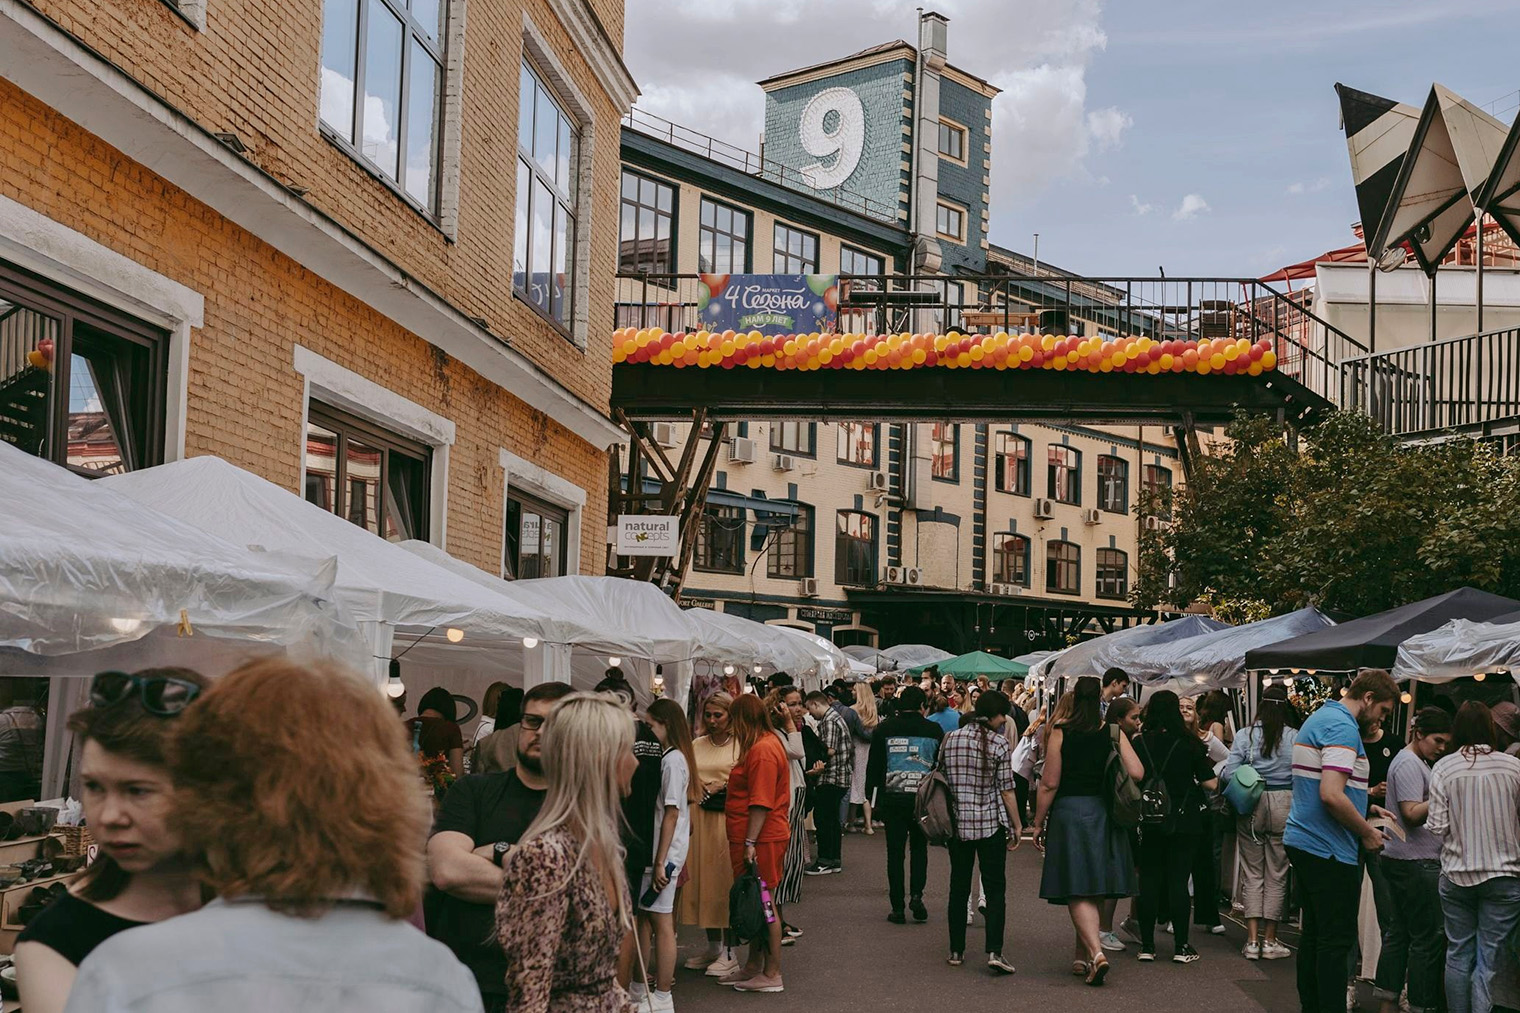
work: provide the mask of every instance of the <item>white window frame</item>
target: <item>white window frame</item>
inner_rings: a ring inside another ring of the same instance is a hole
[[[565,571],[567,576],[581,574],[581,541],[583,516],[588,496],[587,490],[535,463],[515,455],[505,448],[499,448],[499,461],[504,473],[503,478],[501,552],[498,567],[498,576],[506,573],[505,509],[508,495],[514,491],[537,498],[567,511]]]
[[[342,410],[430,447],[432,451],[429,475],[429,542],[441,549],[446,548],[449,450],[456,440],[456,427],[452,421],[353,371],[298,344],[293,353],[294,368],[304,381],[299,451],[300,469],[297,490],[304,490],[306,480],[306,455],[311,401],[315,400]]]

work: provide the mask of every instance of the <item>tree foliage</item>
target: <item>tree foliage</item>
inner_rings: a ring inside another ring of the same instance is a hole
[[[1231,439],[1197,461],[1187,486],[1177,493],[1171,528],[1143,534],[1132,600],[1141,607],[1184,607],[1199,600],[1263,601],[1277,614],[1310,604],[1362,616],[1466,585],[1520,598],[1520,459],[1501,457],[1492,446],[1463,438],[1415,447],[1400,444],[1357,413],[1335,413],[1302,435],[1302,449],[1292,449],[1272,419],[1240,417],[1226,431]]]

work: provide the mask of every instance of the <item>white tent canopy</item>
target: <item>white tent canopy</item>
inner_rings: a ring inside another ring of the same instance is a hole
[[[752,675],[766,676],[779,672],[791,674],[799,683],[816,677],[820,664],[819,657],[795,638],[780,632],[780,628],[705,608],[689,608],[685,613],[702,630],[702,643],[699,660],[720,664],[732,664]]]
[[[251,551],[139,503],[105,481],[90,481],[4,443],[0,443],[0,614],[0,651],[6,674],[86,675],[105,668],[177,664],[223,672],[251,654],[297,648],[361,665],[369,654],[352,622],[339,607],[333,595],[334,564],[323,552],[302,561]],[[191,635],[179,636],[182,616]]]
[[[1052,652],[1032,665],[1028,677],[1038,682],[1058,678],[1074,678],[1087,675],[1100,676],[1114,663],[1104,660],[1107,654],[1123,646],[1140,646],[1190,638],[1226,628],[1226,624],[1205,616],[1192,615],[1162,623],[1133,626],[1082,642],[1060,651]]]
[[[818,665],[816,677],[820,686],[836,679],[846,679],[851,677],[852,673],[849,656],[829,641],[815,634],[793,627],[776,625],[771,627],[801,642],[810,656],[814,658]]]
[[[1200,635],[1166,642],[1137,645],[1133,642],[1110,645],[1096,655],[1095,663],[1103,667],[1114,666],[1124,669],[1134,680],[1144,685],[1155,686],[1165,683],[1182,695],[1244,684],[1246,652],[1252,649],[1276,643],[1334,625],[1334,621],[1315,608],[1310,607],[1254,623],[1220,629]]]
[[[1475,622],[1463,619],[1453,620],[1436,629],[1407,639],[1400,645],[1392,673],[1397,680],[1405,681],[1412,679],[1436,683],[1448,682],[1479,673],[1489,673],[1507,669],[1520,673],[1520,613],[1498,617],[1495,622]]]

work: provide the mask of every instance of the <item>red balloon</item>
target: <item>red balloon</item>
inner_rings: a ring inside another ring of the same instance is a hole
[[[1138,363],[1138,357],[1135,359],[1127,359],[1122,368],[1125,373],[1134,373],[1139,368]]]

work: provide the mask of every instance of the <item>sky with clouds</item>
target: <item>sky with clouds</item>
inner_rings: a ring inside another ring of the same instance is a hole
[[[1038,231],[1040,259],[1085,274],[1254,276],[1354,241],[1355,202],[1333,84],[1339,82],[1420,106],[1436,80],[1509,122],[1520,104],[1512,40],[1520,18],[1517,0],[1463,0],[1458,5],[1405,0],[1360,4],[1284,0],[1264,6],[1193,0],[1105,3],[1095,0],[945,0],[932,7],[949,18],[949,60],[1003,89],[993,109],[992,241],[1028,253]],[[917,39],[914,6],[880,0],[627,0],[625,58],[641,87],[640,108],[746,148],[756,148],[763,122],[764,96],[754,82],[772,74],[848,54],[894,38]]]

